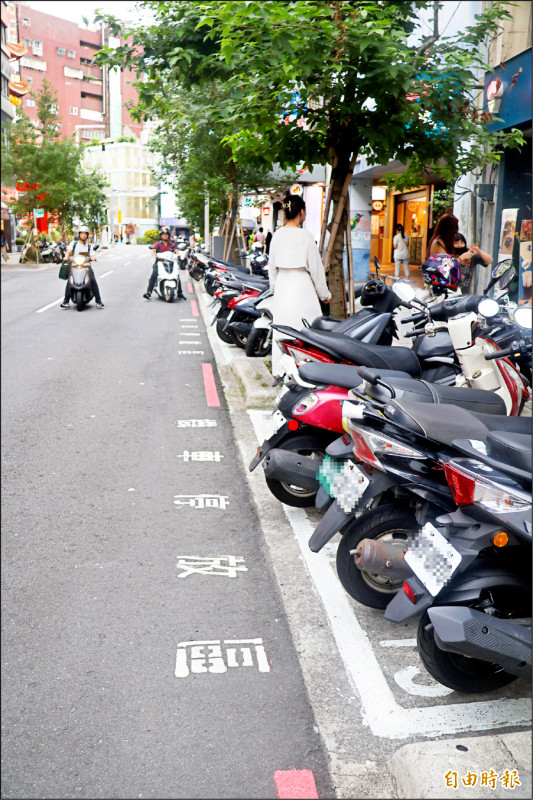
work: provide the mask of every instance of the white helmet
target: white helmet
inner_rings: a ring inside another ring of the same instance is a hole
[[[89,236],[90,232],[90,231],[88,227],[84,225],[78,229],[78,234],[81,234],[79,233],[84,232],[88,234]]]

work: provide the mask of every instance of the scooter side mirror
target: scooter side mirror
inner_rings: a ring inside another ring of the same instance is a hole
[[[392,291],[396,294],[403,303],[410,306],[411,302],[416,296],[415,289],[409,284],[401,282],[396,282],[392,287]]]

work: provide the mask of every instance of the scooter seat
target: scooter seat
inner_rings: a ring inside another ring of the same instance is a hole
[[[319,330],[328,331],[335,330],[338,324],[342,322],[343,320],[337,318],[320,316],[315,319],[311,324],[311,328],[315,330]]]
[[[303,341],[308,341],[317,347],[333,353],[339,358],[363,366],[381,369],[391,369],[405,372],[414,377],[418,377],[421,371],[420,364],[416,355],[410,348],[370,344],[338,334],[306,329],[302,334]]]
[[[321,362],[310,362],[301,365],[298,369],[299,374],[302,379],[308,383],[319,385],[335,386],[350,389],[359,386],[363,380],[358,373],[359,367],[348,365],[336,364],[332,364]],[[390,371],[387,374],[406,378],[412,380],[407,373]]]
[[[528,434],[530,430],[531,420],[526,417],[506,417],[495,414],[478,413],[453,405],[442,405],[436,411],[432,404],[420,402],[409,402],[393,399],[384,407],[384,413],[387,418],[418,434],[447,445],[452,445],[453,441],[459,439],[476,439],[484,441],[491,431],[502,431],[506,433]]]
[[[490,434],[487,438],[487,452],[496,462],[500,462],[502,465],[511,464],[516,468],[525,472],[530,476],[532,471],[532,457],[531,436],[505,432],[499,430]]]
[[[502,415],[506,415],[506,407],[503,398],[493,392],[431,383],[423,380],[418,380],[408,377],[397,377],[392,371],[374,370],[373,372],[384,382],[391,385],[395,392],[395,399],[406,402],[455,405],[477,413]],[[392,397],[390,393],[384,386],[367,384],[364,391],[374,399],[386,402]]]

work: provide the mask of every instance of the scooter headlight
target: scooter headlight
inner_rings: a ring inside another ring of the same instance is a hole
[[[74,264],[78,266],[82,266],[85,262],[85,256],[81,255],[77,256],[76,255],[73,259]]]
[[[530,306],[520,306],[515,310],[514,315],[514,320],[520,327],[531,330],[532,326],[532,310]]]
[[[486,298],[479,303],[478,309],[478,313],[487,318],[491,318],[497,315],[500,311],[498,303],[490,298]]]
[[[300,401],[298,405],[293,408],[293,414],[300,415],[304,414],[312,408],[319,402],[319,398],[317,394],[313,393],[309,393]]]

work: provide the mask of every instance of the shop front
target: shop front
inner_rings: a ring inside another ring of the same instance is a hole
[[[376,256],[382,265],[392,265],[394,258],[393,240],[396,230],[396,225],[401,224],[405,233],[409,238],[409,262],[411,266],[420,266],[424,260],[432,228],[431,207],[432,185],[425,185],[408,192],[401,193],[394,190],[388,191],[384,185],[375,184],[372,188],[371,237],[371,257]]]
[[[516,127],[522,130],[526,143],[521,150],[505,150],[500,161],[493,236],[493,258],[498,261],[510,257],[518,272],[517,279],[511,285],[511,296],[520,303],[532,304],[532,209],[531,196],[532,174],[532,81],[531,46],[523,52],[513,57],[485,76],[485,108],[497,118],[488,126],[493,130],[509,130]]]

